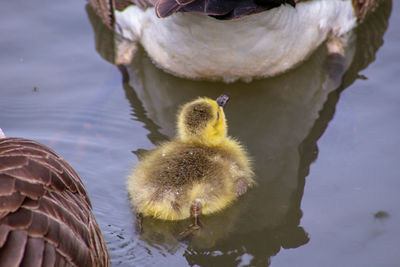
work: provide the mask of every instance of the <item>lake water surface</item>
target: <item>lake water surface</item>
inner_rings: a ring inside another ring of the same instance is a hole
[[[89,193],[95,213],[108,245],[113,266],[400,266],[400,60],[400,29],[400,7],[397,2],[386,1],[374,14],[349,37],[345,67],[332,74],[328,68],[325,48],[321,47],[305,62],[294,69],[277,77],[245,83],[240,82],[229,84],[185,80],[170,75],[156,68],[140,47],[130,64],[120,67],[113,65],[116,46],[112,33],[103,28],[84,1],[17,1],[2,2],[0,32],[0,126],[7,135],[33,139],[49,146],[65,158],[79,173]],[[237,137],[247,148],[253,159],[258,185],[232,206],[220,213],[203,219],[204,228],[190,240],[179,243],[175,237],[190,222],[168,223],[145,218],[144,233],[140,236],[135,229],[136,219],[130,205],[125,185],[126,178],[142,151],[154,148],[156,144],[175,135],[175,114],[178,106],[198,96],[216,97],[222,93],[230,93],[231,99],[226,109],[230,135]]]

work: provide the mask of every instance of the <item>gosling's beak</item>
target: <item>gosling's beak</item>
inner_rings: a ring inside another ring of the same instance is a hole
[[[225,106],[229,99],[229,96],[227,94],[223,94],[219,96],[216,100],[218,104],[218,106],[223,107]]]

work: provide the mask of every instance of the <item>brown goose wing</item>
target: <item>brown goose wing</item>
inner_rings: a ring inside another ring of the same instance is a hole
[[[113,12],[116,10],[122,11],[129,5],[136,5],[144,9],[150,7],[154,6],[158,17],[167,17],[177,12],[188,12],[199,13],[215,17],[219,19],[233,19],[264,11],[285,4],[289,4],[295,7],[295,3],[303,0],[89,0],[89,2],[96,12],[107,26],[111,28],[114,26],[115,21]]]
[[[104,24],[108,27],[112,29],[115,23],[114,12],[115,10],[122,11],[127,7],[131,5],[136,5],[143,9],[154,6],[157,0],[89,0],[89,2],[96,14],[100,17]]]
[[[34,141],[18,138],[2,138],[0,142],[0,266],[110,266],[109,257],[105,242],[92,212],[91,202],[80,178],[70,165],[50,149]]]
[[[200,13],[220,19],[236,19],[248,15],[261,12],[285,4],[289,4],[295,7],[296,1],[294,0],[158,0],[156,3],[156,12],[159,17],[166,17],[176,12],[185,12]]]
[[[366,16],[373,11],[383,2],[385,1],[381,0],[352,0],[353,8],[354,6],[355,13],[358,19],[358,21],[363,21]]]
[[[136,5],[141,8],[144,9],[148,8],[149,7],[153,7],[155,4],[157,0],[114,0],[116,10],[121,11],[125,9],[127,7],[131,5]]]
[[[89,0],[89,2],[95,12],[101,19],[105,25],[111,29],[113,29],[115,22],[114,14],[115,6],[114,0]]]

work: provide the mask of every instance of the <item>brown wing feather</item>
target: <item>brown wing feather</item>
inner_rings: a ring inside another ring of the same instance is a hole
[[[88,195],[80,178],[70,165],[50,149],[34,141],[18,138],[5,138],[0,140],[0,266],[39,266],[48,264],[59,266],[110,266],[108,252],[99,227],[94,217]]]
[[[115,5],[114,0],[89,0],[89,3],[93,8],[95,12],[101,19],[105,25],[111,29],[113,29],[115,21],[114,15]]]
[[[155,6],[157,0],[89,0],[89,3],[92,7],[96,14],[100,17],[102,21],[108,28],[112,29],[114,28],[115,20],[114,14],[115,10],[122,11],[127,7],[131,5],[136,5],[143,9]]]
[[[178,11],[181,6],[177,1],[173,0],[158,0],[155,6],[156,13],[158,17],[163,18],[163,17],[167,17]]]
[[[283,4],[289,4],[295,7],[296,3],[302,0],[89,0],[89,2],[95,11],[102,20],[104,24],[110,28],[114,28],[114,11],[116,10],[121,11],[131,5],[136,5],[143,9],[154,6],[155,8],[156,15],[161,18],[167,17],[177,12],[186,12],[199,13],[215,17],[219,19],[235,19],[277,7]]]
[[[43,239],[39,238],[29,238],[28,241],[25,251],[24,257],[24,260],[21,266],[22,267],[38,267],[42,266],[43,258],[44,247],[45,243]]]
[[[19,266],[22,262],[28,237],[27,233],[24,231],[12,230],[7,237],[7,241],[4,245],[0,250],[0,266],[9,267]]]
[[[141,8],[144,9],[155,6],[155,4],[157,0],[115,0],[115,8],[120,11],[124,10],[127,7],[131,5],[136,5]]]
[[[274,8],[284,4],[295,6],[296,2],[295,0],[222,0],[158,0],[156,4],[156,12],[159,17],[166,17],[177,12],[188,12],[204,14],[210,16],[212,16],[218,19],[235,19]]]
[[[359,21],[362,21],[367,15],[375,10],[381,2],[384,2],[381,0],[352,0],[353,6],[357,17]]]
[[[195,1],[196,0],[174,0],[181,6],[186,5],[191,3]]]

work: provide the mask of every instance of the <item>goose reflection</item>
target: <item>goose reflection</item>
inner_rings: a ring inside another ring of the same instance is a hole
[[[252,265],[267,265],[270,257],[277,254],[281,248],[295,248],[305,244],[309,241],[308,233],[299,225],[302,215],[301,204],[305,183],[312,162],[317,158],[318,152],[317,142],[324,132],[333,116],[341,92],[348,87],[359,77],[358,73],[365,68],[375,59],[375,54],[383,42],[382,38],[386,29],[391,10],[391,1],[383,1],[379,8],[372,14],[349,36],[344,58],[327,57],[326,47],[322,46],[303,64],[283,75],[273,78],[246,83],[227,84],[186,80],[172,76],[155,67],[142,49],[119,38],[101,24],[88,6],[88,14],[95,32],[96,47],[98,52],[108,61],[114,64],[122,56],[132,57],[132,62],[118,66],[122,73],[124,89],[133,109],[133,117],[144,123],[144,127],[149,130],[148,138],[154,144],[174,136],[175,114],[178,106],[198,96],[207,96],[213,98],[222,93],[230,93],[233,104],[227,107],[226,113],[230,123],[229,133],[240,139],[253,157],[258,186],[245,195],[231,207],[218,214],[203,218],[205,228],[190,241],[184,255],[190,265],[237,265],[245,254],[250,256]],[[183,244],[177,241],[176,236],[189,223],[185,221],[178,223],[168,223],[155,220],[146,220],[144,224],[144,233],[140,238],[146,241],[150,246],[166,248],[173,255]],[[240,108],[233,108],[235,101],[240,101]]]

